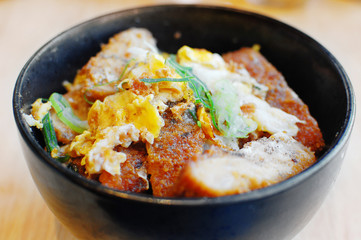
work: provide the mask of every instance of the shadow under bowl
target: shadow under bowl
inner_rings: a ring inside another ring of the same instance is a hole
[[[125,10],[96,18],[76,26],[58,35],[47,43],[31,57],[22,70],[17,80],[13,97],[13,111],[20,135],[24,155],[33,178],[42,196],[51,210],[62,223],[79,239],[266,239],[271,240],[290,239],[298,233],[312,217],[323,201],[338,175],[345,153],[355,116],[355,99],[351,84],[343,68],[330,52],[317,42],[305,34],[290,26],[268,17],[245,11],[213,6],[185,5],[163,5]],[[47,97],[53,92],[65,92],[61,82],[65,80],[71,81],[78,70],[94,55],[100,50],[100,45],[106,42],[112,35],[130,27],[143,27],[149,29],[158,41],[158,46],[162,51],[174,52],[183,45],[207,49],[213,52],[222,53],[238,49],[242,46],[251,46],[256,43],[260,44],[262,53],[285,77],[289,84],[308,105],[312,114],[318,121],[326,142],[327,148],[316,164],[298,175],[278,184],[262,189],[239,195],[214,198],[195,198],[189,199],[157,198],[150,195],[121,192],[102,186],[98,183],[87,180],[52,159],[44,149],[43,139],[39,131],[29,128],[23,117],[22,113],[29,113],[30,106],[38,97]]]

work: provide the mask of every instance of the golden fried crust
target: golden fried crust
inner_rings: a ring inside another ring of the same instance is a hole
[[[313,153],[306,147],[287,135],[277,134],[267,138],[263,138],[246,144],[243,149],[236,153],[225,152],[218,149],[212,149],[205,154],[195,155],[191,160],[184,168],[174,188],[174,195],[178,196],[195,197],[214,197],[244,193],[269,186],[287,179],[297,174],[312,165],[316,159]]]
[[[131,145],[128,149],[120,146],[115,147],[117,151],[125,153],[127,157],[127,161],[121,164],[121,175],[112,175],[104,170],[99,177],[99,181],[104,185],[113,188],[124,191],[139,192],[143,192],[148,190],[149,185],[147,179],[146,181],[147,175],[145,169],[147,155],[146,151],[145,144],[141,143]]]
[[[173,187],[180,173],[187,162],[196,154],[202,152],[205,139],[203,132],[194,122],[194,121],[183,116],[184,121],[174,120],[171,111],[167,111],[161,116],[165,119],[165,124],[159,137],[155,139],[153,145],[147,144],[148,157],[147,166],[147,172],[151,175],[150,180],[154,196],[169,197],[174,195]]]
[[[102,100],[107,96],[115,93],[117,90],[114,85],[106,85],[112,82],[119,79],[126,65],[131,59],[128,49],[132,47],[138,47],[146,49],[149,49],[149,46],[155,45],[155,41],[150,32],[144,29],[130,29],[119,33],[110,38],[107,44],[102,45],[101,50],[86,63],[78,72],[73,83],[66,86],[68,93],[63,96],[68,100],[76,115],[85,120],[91,105],[89,102],[93,102],[96,100]]]
[[[301,120],[305,121],[307,123],[297,123],[299,130],[296,139],[306,146],[317,153],[319,153],[323,149],[325,145],[322,134],[315,119],[311,115],[307,106],[294,92],[287,84],[282,74],[270,63],[266,59],[261,53],[251,48],[241,48],[241,49],[233,52],[227,53],[223,55],[224,60],[229,63],[232,62],[240,65],[246,68],[250,75],[256,79],[260,83],[266,85],[269,89],[266,100],[270,105],[281,109],[286,112],[296,116]]]
[[[286,150],[273,156],[270,149],[268,140],[259,140],[272,138],[269,133],[258,131],[250,134],[248,138],[239,140],[239,145],[260,152],[257,156],[244,154],[244,156],[236,156],[225,151],[226,147],[214,139],[210,118],[204,108],[198,108],[197,115],[202,128],[198,126],[187,110],[191,107],[188,102],[179,102],[175,106],[168,102],[158,106],[165,106],[164,110],[159,111],[164,121],[164,125],[155,139],[146,143],[140,142],[134,143],[128,147],[116,146],[113,150],[124,153],[126,157],[126,161],[120,163],[120,174],[112,175],[104,169],[93,174],[88,174],[80,158],[73,159],[72,166],[77,169],[80,174],[96,180],[109,187],[124,191],[139,192],[147,192],[150,187],[153,195],[159,197],[185,196],[190,197],[212,197],[243,193],[268,186],[286,179],[298,173],[313,164],[316,159],[310,149],[317,152],[321,151],[324,146],[322,135],[316,121],[310,114],[308,108],[288,86],[284,78],[259,52],[249,48],[243,48],[237,51],[228,53],[223,56],[226,62],[233,62],[235,67],[244,66],[255,79],[269,88],[266,99],[269,104],[295,116],[306,123],[298,123],[299,130],[295,140],[289,137],[287,141],[292,141],[298,144],[295,150],[282,145]],[[67,93],[63,95],[69,102],[77,116],[83,120],[87,119],[92,102],[98,100],[103,101],[107,96],[112,95],[118,91],[116,86],[131,58],[130,47],[137,47],[148,48],[156,43],[148,31],[132,29],[116,35],[110,39],[108,44],[102,45],[102,51],[90,59],[88,63],[78,72],[73,84],[67,84]],[[131,82],[129,92],[144,96],[154,94],[154,90],[145,83],[136,79]],[[61,124],[55,124],[55,128],[59,141],[65,144],[70,143],[77,134]],[[254,105],[242,105],[242,111],[247,114],[255,110]],[[213,148],[203,154],[205,146],[213,139]],[[170,86],[168,82],[163,84],[165,89]],[[179,98],[172,98],[174,105]],[[151,118],[142,119],[142,125],[145,121]],[[160,82],[157,87],[163,87]],[[271,172],[264,171],[271,168]],[[275,144],[272,139],[270,144]]]

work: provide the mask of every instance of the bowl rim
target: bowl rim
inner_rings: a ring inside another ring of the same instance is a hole
[[[335,57],[324,47],[318,42],[303,32],[285,23],[268,16],[242,9],[220,6],[201,4],[161,4],[155,5],[137,7],[120,10],[89,19],[73,26],[65,30],[54,37],[40,47],[28,60],[21,70],[16,82],[13,93],[13,114],[21,137],[38,159],[54,169],[56,173],[64,175],[66,179],[81,187],[85,190],[90,191],[95,194],[102,195],[111,198],[131,200],[150,204],[167,205],[175,205],[179,206],[183,205],[192,206],[222,204],[226,204],[251,201],[269,197],[275,194],[278,194],[299,184],[306,179],[319,171],[332,161],[335,156],[340,153],[344,156],[343,146],[347,144],[354,124],[355,119],[356,103],[353,88],[349,78],[341,65]],[[124,14],[133,12],[137,13],[149,9],[163,9],[168,7],[175,8],[195,8],[199,9],[229,11],[234,13],[246,15],[267,21],[287,29],[295,34],[301,35],[309,40],[325,53],[330,59],[339,73],[346,90],[347,104],[347,113],[343,125],[339,131],[337,136],[327,150],[318,160],[318,162],[302,172],[284,181],[264,188],[241,194],[209,198],[205,197],[199,198],[171,198],[157,197],[147,194],[126,192],[117,190],[104,186],[97,182],[87,179],[65,167],[60,163],[51,158],[49,154],[37,143],[31,134],[30,128],[25,122],[22,116],[21,96],[20,89],[23,82],[22,80],[27,69],[34,59],[38,58],[47,46],[58,39],[64,36],[67,32],[72,31],[84,25],[120,14]]]

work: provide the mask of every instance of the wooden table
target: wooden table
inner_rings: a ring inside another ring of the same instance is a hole
[[[54,0],[50,1],[32,0],[0,0],[0,100],[1,107],[0,130],[1,142],[0,146],[2,155],[0,162],[0,239],[75,239],[60,224],[44,203],[32,180],[19,147],[18,133],[13,119],[12,108],[12,93],[17,76],[25,62],[34,52],[51,38],[62,31],[74,25],[91,18],[115,11],[136,6],[167,3],[207,3],[213,5],[220,5],[250,10],[268,15],[285,22],[305,32],[317,40],[332,52],[345,68],[353,84],[356,95],[361,96],[361,1],[333,0],[309,0],[305,5],[295,8],[282,8],[258,6],[252,5],[240,0],[231,0],[227,1],[215,0],[204,1],[200,0],[167,1],[135,0]],[[295,239],[300,240],[348,240],[361,239],[361,192],[360,188],[361,172],[361,150],[358,139],[361,134],[361,122],[357,117],[345,162],[335,185],[321,208],[312,220]]]

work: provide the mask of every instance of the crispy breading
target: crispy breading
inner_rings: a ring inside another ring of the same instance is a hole
[[[203,131],[195,123],[191,116],[182,116],[183,122],[175,118],[169,110],[162,115],[165,121],[165,124],[158,138],[155,139],[153,144],[147,144],[148,157],[147,162],[147,166],[148,174],[151,174],[150,181],[154,196],[169,197],[173,196],[173,188],[176,181],[183,168],[194,155],[203,151],[203,146],[205,141],[205,137]]]
[[[161,54],[151,33],[147,29],[132,28],[114,35],[78,72],[73,83],[64,82],[67,92],[64,96],[79,119],[88,121],[87,129],[81,135],[59,120],[54,110],[50,110],[54,128],[63,154],[70,157],[69,164],[75,171],[106,186],[124,191],[152,193],[156,197],[214,197],[247,192],[277,183],[295,175],[312,165],[317,160],[313,151],[320,152],[324,146],[322,135],[315,119],[311,116],[308,108],[286,82],[282,74],[255,49],[245,48],[221,56],[204,49],[195,49],[185,46],[179,50],[176,57],[178,64]],[[41,125],[41,117],[51,109],[50,103],[44,105],[41,99],[33,107],[35,118],[28,118],[31,123]]]
[[[106,186],[120,190],[126,191],[137,192],[143,192],[149,189],[149,183],[147,179],[146,164],[147,153],[146,151],[145,144],[141,143],[133,144],[130,147],[126,148],[119,146],[115,147],[116,151],[120,152],[125,153],[127,157],[127,161],[120,164],[121,174],[117,175],[112,175],[104,170],[99,177],[99,181]]]
[[[193,156],[192,160],[185,166],[174,189],[174,194],[179,196],[194,197],[215,197],[227,195],[238,194],[262,188],[282,181],[299,173],[314,163],[316,159],[313,152],[289,136],[283,133],[278,133],[268,138],[265,137],[248,143],[240,150],[236,152],[227,152],[217,149],[211,149],[205,154]]]
[[[72,84],[67,84],[66,87],[68,91],[64,96],[69,102],[77,115],[82,119],[86,119],[90,106],[87,100],[94,102],[97,98],[102,100],[106,96],[116,92],[116,89],[107,87],[103,88],[96,87],[96,86],[117,80],[121,75],[125,67],[132,57],[132,55],[128,50],[132,47],[139,47],[139,48],[151,50],[156,47],[155,40],[148,30],[137,28],[132,28],[114,35],[107,44],[102,45],[101,51],[89,60],[78,72]]]
[[[252,48],[242,48],[236,51],[227,53],[222,56],[226,62],[230,63],[232,62],[241,67],[245,67],[252,77],[253,77],[260,83],[266,85],[269,89],[267,93],[266,100],[270,105],[281,109],[286,112],[291,114],[306,122],[307,123],[297,123],[299,130],[297,134],[296,139],[316,152],[321,152],[325,145],[321,131],[316,120],[311,115],[307,106],[289,86],[283,76],[260,52],[255,50]]]

